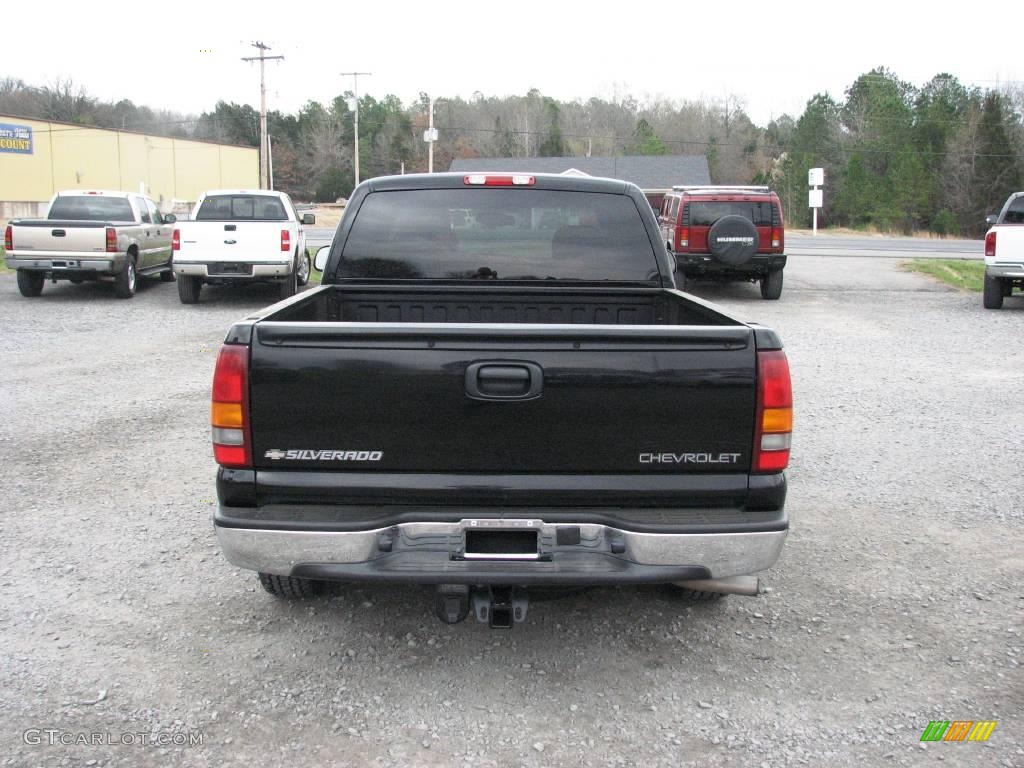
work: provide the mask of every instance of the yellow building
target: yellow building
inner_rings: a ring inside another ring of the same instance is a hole
[[[148,135],[138,133],[0,115],[0,219],[42,215],[45,205],[56,192],[69,189],[143,190],[165,210],[193,202],[207,189],[259,188],[258,150],[254,148]]]

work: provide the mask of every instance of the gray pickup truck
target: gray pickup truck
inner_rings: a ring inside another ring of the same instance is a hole
[[[46,218],[12,220],[5,230],[6,266],[16,270],[19,290],[24,297],[39,297],[46,280],[68,280],[75,283],[112,277],[118,298],[131,298],[135,293],[138,276],[157,276],[166,283],[175,279],[171,267],[171,238],[174,215],[163,216],[151,199],[142,195],[122,192],[77,190],[57,193],[51,201]]]

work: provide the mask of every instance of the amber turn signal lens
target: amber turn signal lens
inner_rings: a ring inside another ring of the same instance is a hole
[[[241,428],[243,425],[243,418],[242,405],[238,403],[233,403],[213,402],[211,406],[211,424],[218,427]]]
[[[792,408],[765,408],[763,414],[762,427],[762,431],[766,433],[792,432]]]

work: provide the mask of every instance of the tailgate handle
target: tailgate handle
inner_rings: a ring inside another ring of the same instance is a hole
[[[66,231],[62,229],[55,229],[50,233],[54,237],[66,237]]]
[[[236,231],[237,227],[233,224],[225,224],[224,227],[224,231]]]
[[[534,399],[541,396],[543,387],[543,371],[538,364],[513,361],[491,361],[473,363],[466,367],[465,386],[466,395],[472,399],[498,401],[518,401]]]

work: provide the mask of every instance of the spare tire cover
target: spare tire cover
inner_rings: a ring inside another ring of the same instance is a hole
[[[750,220],[738,215],[727,215],[717,220],[708,231],[708,251],[721,263],[731,266],[739,266],[750,260],[757,250],[758,244],[758,231]]]

